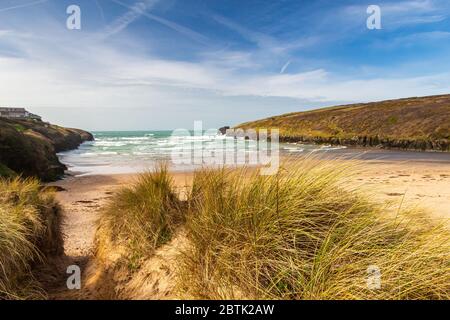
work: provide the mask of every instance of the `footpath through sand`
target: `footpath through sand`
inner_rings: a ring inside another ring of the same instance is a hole
[[[120,187],[132,184],[138,175],[87,175],[76,177],[69,177],[63,180],[52,183],[48,185],[61,187],[63,191],[57,192],[56,198],[62,208],[63,220],[62,228],[64,243],[64,255],[58,258],[43,272],[47,273],[41,278],[50,299],[98,299],[105,298],[104,294],[97,294],[91,290],[83,290],[88,270],[93,274],[92,266],[96,266],[94,254],[94,240],[101,209]],[[159,299],[164,298],[169,298],[170,290],[173,286],[170,282],[173,277],[173,272],[167,272],[167,266],[172,264],[178,248],[184,240],[185,235],[181,234],[170,243],[158,250],[154,257],[145,263],[148,267],[142,268],[154,274],[153,279],[146,279],[148,283],[137,284],[131,281],[126,291],[135,286],[136,292],[128,292],[129,296],[133,298]],[[82,277],[81,290],[69,290],[66,283],[69,276],[67,268],[73,265],[80,267]],[[192,179],[192,173],[173,173],[175,186],[183,191]],[[103,289],[101,284],[95,284],[99,291],[112,290],[111,283],[105,283]],[[144,288],[149,288],[153,280],[152,291]],[[107,298],[115,295],[106,293]],[[140,278],[137,274],[136,281]],[[137,290],[140,285],[141,290]]]

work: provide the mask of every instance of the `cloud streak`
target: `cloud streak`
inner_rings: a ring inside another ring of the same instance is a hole
[[[141,10],[136,6],[129,6],[121,1],[117,0],[111,0],[114,2],[130,10],[129,12],[133,12],[139,16],[143,16],[150,20],[155,21],[193,40],[199,43],[204,44],[208,44],[208,38],[197,32],[191,29],[171,21],[147,12]]]
[[[128,27],[132,23],[138,19],[143,15],[144,15],[146,11],[152,8],[159,0],[146,0],[144,1],[140,1],[135,3],[131,6],[126,6],[129,10],[111,23],[105,29],[102,36],[106,38],[122,31]],[[122,5],[121,1],[113,0],[112,1],[118,4]]]
[[[99,0],[94,0],[96,5],[98,9],[103,22],[106,23],[105,15],[104,12],[103,8],[100,3]]]
[[[283,74],[291,63],[291,60],[290,60],[286,62],[283,66],[280,71],[280,74]]]
[[[13,10],[18,9],[20,9],[34,6],[48,2],[50,0],[39,0],[37,1],[29,2],[22,4],[4,8],[0,8],[0,12],[4,12]]]

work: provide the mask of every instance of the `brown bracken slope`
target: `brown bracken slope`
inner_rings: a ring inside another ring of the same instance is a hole
[[[442,95],[425,97],[383,101],[379,102],[330,107],[311,111],[291,113],[239,125],[235,128],[249,129],[268,128],[280,128],[280,141],[289,142],[325,143],[327,144],[407,149],[450,151],[450,95]]]

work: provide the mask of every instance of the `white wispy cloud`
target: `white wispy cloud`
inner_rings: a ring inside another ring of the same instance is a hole
[[[26,53],[22,58],[0,57],[0,104],[9,105],[16,105],[72,107],[121,107],[128,106],[145,107],[155,103],[164,111],[164,104],[184,104],[187,95],[200,108],[211,108],[207,97],[212,95],[233,97],[246,96],[292,98],[304,101],[320,102],[335,101],[366,101],[409,96],[445,93],[448,89],[450,73],[410,77],[400,76],[385,78],[360,79],[356,78],[349,80],[322,69],[307,72],[286,74],[262,72],[258,71],[242,73],[240,69],[232,69],[215,62],[213,56],[198,62],[190,62],[169,60],[148,56],[139,56],[109,45],[91,42],[89,37],[77,44],[78,49],[82,48],[83,55],[71,51],[70,40],[61,40],[60,46],[69,46],[66,51],[59,52],[44,43],[28,38],[21,39],[13,37],[17,48],[34,54],[30,59]]]
[[[127,7],[129,10],[109,24],[102,33],[102,37],[105,38],[120,32],[127,28],[128,26],[143,15],[144,15],[146,11],[152,8],[159,0],[146,0],[137,2],[132,5]],[[123,4],[119,1],[113,0],[112,1],[121,5]]]
[[[0,12],[4,12],[13,10],[18,9],[22,9],[28,7],[36,6],[37,5],[42,4],[49,1],[50,0],[40,0],[36,1],[28,2],[12,6],[1,8],[0,7]]]
[[[216,14],[212,16],[214,20],[230,29],[235,31],[241,35],[241,36],[263,48],[272,48],[270,47],[276,48],[277,41],[273,38],[265,34],[253,31],[229,19]]]
[[[320,39],[318,36],[297,37],[288,41],[283,41],[267,34],[255,31],[227,18],[217,14],[215,14],[210,17],[215,21],[231,30],[233,30],[246,40],[255,44],[262,50],[267,51],[275,55],[288,55],[290,51],[312,46],[318,43]]]
[[[0,30],[0,37],[3,37],[11,34],[12,32],[12,30]]]
[[[155,15],[150,13],[145,10],[141,10],[140,6],[136,5],[134,6],[130,6],[121,1],[117,0],[111,0],[130,10],[127,14],[129,14],[132,16],[133,11],[137,17],[143,16],[148,19],[155,21],[197,42],[204,44],[208,44],[208,38],[201,34],[191,29],[164,18]]]
[[[100,3],[99,0],[94,0],[96,5],[98,9],[103,22],[106,23],[106,20],[103,8]]]
[[[291,60],[290,60],[286,62],[283,66],[280,71],[280,74],[284,73],[289,65],[291,64]]]
[[[214,50],[214,49],[207,51],[201,53],[200,56],[203,62],[212,66],[229,70],[253,70],[253,71],[261,69],[264,66],[255,58],[255,54],[253,52],[245,51],[233,50],[229,48],[225,47],[220,49]]]

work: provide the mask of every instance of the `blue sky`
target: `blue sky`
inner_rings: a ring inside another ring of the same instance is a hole
[[[450,73],[450,2],[446,0],[367,1],[305,0],[266,1],[202,0],[0,0],[0,106],[24,106],[58,124],[96,130],[162,129],[191,128],[194,120],[203,120],[206,127],[218,127],[282,113],[304,110],[336,104],[449,93]],[[81,30],[67,30],[66,25],[66,8],[73,3],[81,8]],[[366,27],[367,7],[374,4],[380,6],[382,30],[370,30]]]

